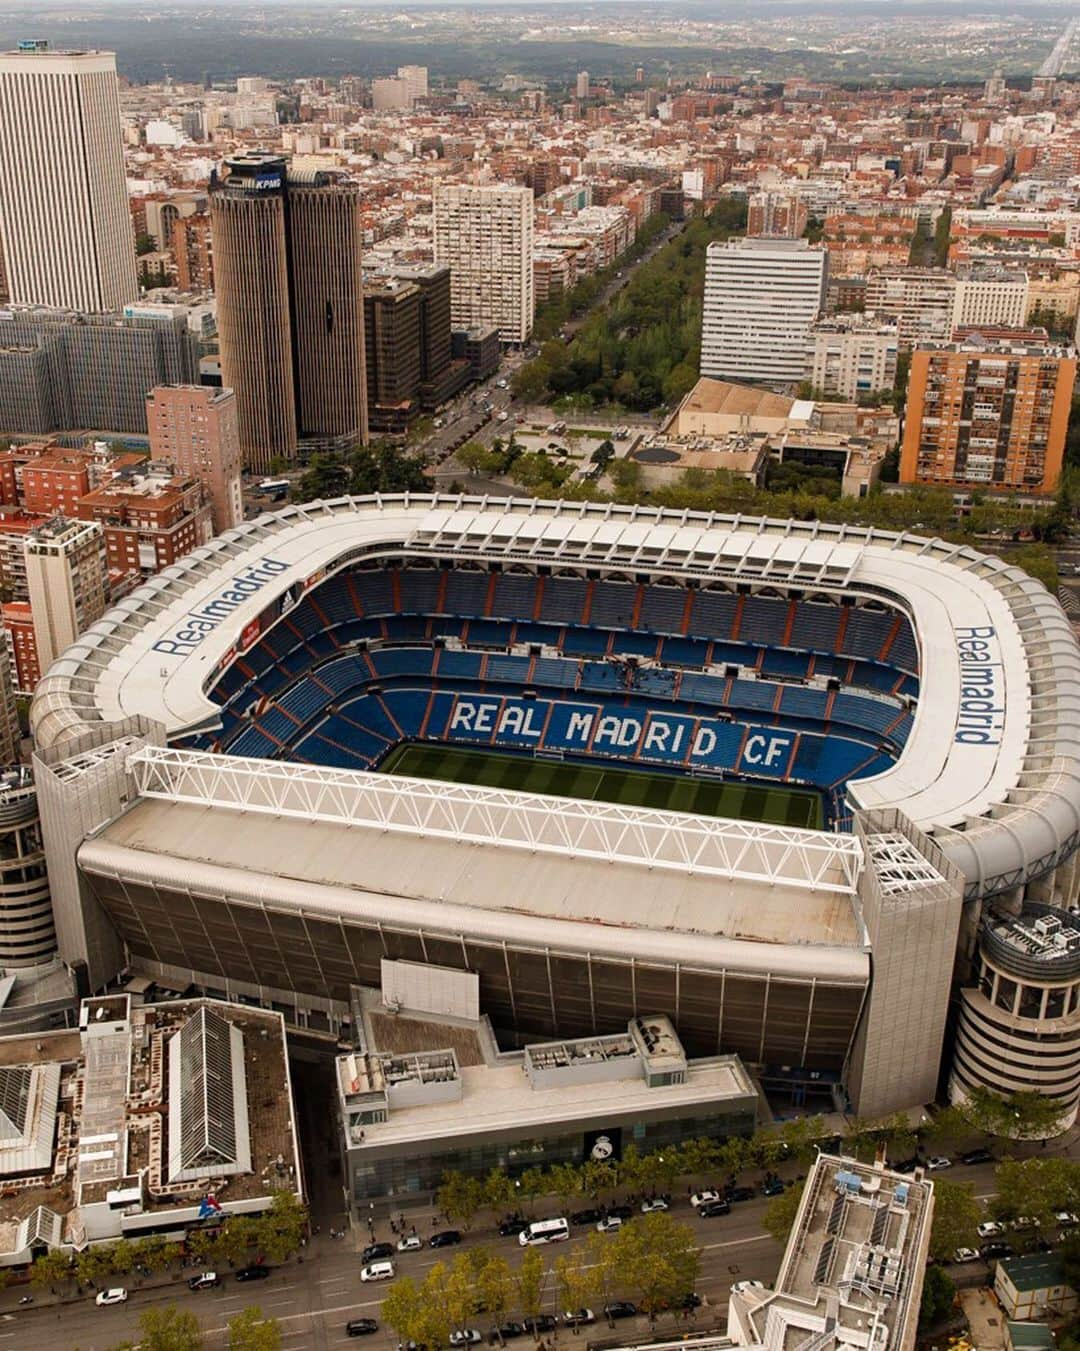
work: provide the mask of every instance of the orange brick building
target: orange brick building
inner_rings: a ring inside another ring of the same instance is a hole
[[[990,347],[952,345],[914,351],[912,355],[900,469],[900,482],[1049,494],[1055,490],[1061,470],[1071,400],[1076,373],[1076,358],[1059,349],[1004,344]]]

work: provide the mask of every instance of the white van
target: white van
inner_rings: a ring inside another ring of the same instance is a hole
[[[531,1223],[519,1234],[519,1245],[524,1246],[532,1246],[570,1239],[570,1231],[568,1221],[564,1218],[555,1218]]]
[[[394,1278],[395,1270],[392,1261],[378,1261],[362,1268],[360,1272],[360,1278],[362,1282],[380,1281]]]

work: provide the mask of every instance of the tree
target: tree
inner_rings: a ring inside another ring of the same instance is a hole
[[[497,1328],[503,1324],[510,1306],[515,1285],[510,1266],[503,1257],[489,1255],[479,1272],[476,1281],[476,1293]]]
[[[423,1302],[424,1298],[413,1277],[405,1276],[397,1279],[390,1286],[382,1302],[381,1311],[383,1321],[396,1331],[400,1343],[415,1342],[419,1345],[422,1336]]]
[[[451,1220],[460,1222],[467,1230],[478,1210],[484,1205],[484,1185],[478,1178],[450,1170],[444,1174],[436,1194],[437,1208]]]
[[[602,1193],[613,1191],[617,1184],[617,1173],[612,1163],[589,1158],[585,1162],[580,1169],[581,1189],[582,1193],[595,1202],[599,1200]]]
[[[535,1319],[540,1312],[547,1270],[542,1251],[534,1246],[526,1249],[515,1275],[517,1304],[526,1319]]]
[[[154,252],[157,246],[154,237],[148,233],[143,232],[136,234],[135,243],[135,250],[138,257]]]
[[[978,1088],[971,1091],[961,1109],[976,1126],[987,1134],[1015,1139],[1043,1138],[1056,1133],[1060,1126],[1062,1109],[1059,1103],[1034,1090],[1019,1091],[1006,1095],[999,1095],[988,1089]]]
[[[532,1167],[525,1170],[514,1182],[515,1194],[528,1204],[548,1193],[548,1182],[546,1173],[540,1167]]]
[[[254,1221],[254,1244],[264,1252],[269,1261],[276,1264],[285,1260],[301,1246],[302,1239],[306,1236],[308,1224],[307,1210],[292,1192],[282,1190],[275,1193],[269,1210]]]
[[[428,486],[421,462],[391,443],[381,443],[374,446],[357,448],[349,459],[348,490],[352,495],[364,495],[376,493],[400,493],[408,491],[425,491]]]
[[[934,1187],[934,1211],[929,1248],[930,1256],[940,1261],[948,1261],[958,1247],[973,1245],[977,1240],[977,1226],[982,1218],[982,1212],[970,1185],[937,1178]]]
[[[695,1246],[693,1230],[665,1211],[640,1216],[623,1225],[608,1242],[608,1258],[617,1269],[624,1284],[634,1291],[638,1306],[646,1312],[652,1323],[659,1312],[677,1305],[694,1290],[700,1266],[700,1250]]]
[[[1013,550],[1008,557],[1008,561],[1023,569],[1043,584],[1052,595],[1056,595],[1059,583],[1059,577],[1056,560],[1052,552],[1044,544],[1030,543]]]
[[[294,502],[305,502],[322,499],[332,499],[344,495],[349,485],[349,470],[340,458],[328,453],[320,453],[313,456],[301,478],[293,485],[291,497]]]
[[[558,1196],[564,1210],[569,1208],[570,1201],[581,1193],[581,1171],[575,1164],[561,1162],[553,1165],[548,1171],[547,1176],[550,1193]]]
[[[476,1311],[477,1301],[476,1285],[477,1269],[473,1254],[463,1253],[457,1256],[446,1271],[440,1294],[441,1302],[453,1331],[467,1328]],[[481,1249],[479,1260],[481,1264],[485,1255]]]
[[[61,1286],[74,1278],[75,1268],[69,1255],[58,1249],[51,1249],[35,1259],[30,1271],[30,1282],[37,1289]]]
[[[504,1211],[515,1200],[515,1190],[513,1182],[502,1169],[492,1169],[483,1182],[483,1206],[494,1212]]]
[[[461,446],[455,453],[456,461],[472,475],[497,473],[502,467],[502,457],[478,442],[470,441]]]
[[[790,1186],[781,1194],[771,1199],[763,1215],[762,1226],[778,1243],[785,1244],[789,1236],[800,1206],[804,1183],[798,1183]]]
[[[956,1287],[945,1271],[939,1265],[929,1265],[925,1272],[919,1318],[919,1331],[931,1329],[947,1317],[953,1307],[956,1291]]]
[[[243,1310],[228,1320],[229,1342],[229,1351],[280,1351],[282,1340],[281,1325],[275,1317],[264,1318],[260,1306],[252,1306]]]
[[[565,1311],[574,1311],[588,1305],[595,1295],[597,1286],[595,1270],[591,1265],[586,1247],[582,1247],[568,1255],[560,1255],[555,1261],[555,1274],[562,1307]]]
[[[995,1169],[996,1195],[992,1204],[992,1212],[998,1219],[1009,1220],[1023,1215],[1035,1218],[1040,1227],[1050,1228],[1055,1212],[1065,1210],[1074,1211],[1080,1209],[1080,1164],[1068,1159],[1043,1156],[1021,1160],[1004,1160]]]
[[[203,1345],[203,1338],[197,1320],[193,1314],[174,1305],[156,1305],[148,1308],[139,1315],[139,1351],[200,1351]]]

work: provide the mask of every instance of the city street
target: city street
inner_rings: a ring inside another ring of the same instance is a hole
[[[345,1240],[330,1240],[325,1228],[306,1248],[303,1262],[291,1262],[275,1270],[267,1280],[241,1287],[230,1273],[220,1288],[197,1292],[187,1290],[188,1268],[148,1287],[131,1286],[127,1305],[98,1310],[89,1294],[58,1307],[44,1302],[49,1296],[35,1294],[35,1305],[19,1309],[17,1289],[0,1293],[0,1351],[52,1351],[61,1344],[87,1351],[105,1351],[126,1337],[135,1337],[139,1312],[150,1304],[173,1302],[196,1313],[211,1349],[227,1346],[227,1319],[250,1304],[281,1320],[285,1348],[330,1348],[352,1343],[343,1330],[350,1317],[379,1317],[386,1285],[365,1287],[359,1280],[359,1252],[367,1236],[351,1235]],[[702,1251],[701,1275],[696,1289],[704,1301],[694,1323],[703,1328],[723,1322],[731,1283],[740,1279],[774,1280],[783,1248],[760,1229],[767,1201],[762,1197],[734,1206],[729,1216],[702,1220],[677,1192],[671,1213],[691,1225]],[[482,1226],[458,1248],[405,1255],[397,1263],[399,1273],[421,1278],[437,1260],[448,1261],[469,1247],[489,1246],[516,1266],[522,1251],[515,1238],[505,1238]],[[981,1199],[992,1195],[993,1165],[953,1168],[948,1177],[973,1184]],[[576,1333],[561,1328],[555,1339],[565,1346],[585,1348],[592,1339],[603,1340],[608,1330],[600,1319],[594,1327]],[[549,1263],[585,1241],[587,1229],[575,1229],[570,1242],[543,1250]],[[396,1348],[397,1338],[392,1329],[382,1326],[368,1344],[374,1348]],[[561,1312],[554,1278],[548,1277],[544,1311]],[[431,1233],[430,1210],[412,1216],[420,1233]],[[376,1240],[392,1239],[386,1219],[375,1225]],[[660,1323],[674,1331],[684,1326],[669,1318]],[[489,1326],[481,1316],[475,1325],[486,1334]],[[635,1332],[643,1334],[647,1323],[636,1319]],[[532,1343],[522,1338],[523,1351]]]

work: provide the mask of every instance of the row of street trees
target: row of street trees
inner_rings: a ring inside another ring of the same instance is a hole
[[[636,1217],[610,1236],[592,1232],[580,1248],[548,1265],[544,1249],[527,1248],[517,1268],[482,1246],[459,1254],[451,1264],[437,1262],[420,1282],[409,1275],[394,1282],[382,1304],[382,1316],[403,1343],[431,1346],[447,1346],[451,1333],[471,1326],[481,1313],[496,1332],[512,1314],[532,1324],[542,1314],[606,1304],[618,1297],[631,1296],[652,1321],[666,1310],[675,1310],[694,1289],[701,1260],[691,1228],[663,1212]]]
[[[139,1332],[138,1341],[124,1340],[109,1351],[202,1351],[206,1342],[195,1315],[174,1305],[151,1306],[141,1313],[138,1320]],[[264,1317],[260,1307],[252,1306],[228,1319],[228,1351],[281,1351],[282,1339],[281,1326],[277,1319]]]
[[[256,1253],[272,1264],[281,1263],[298,1250],[307,1231],[307,1211],[290,1191],[276,1193],[270,1209],[260,1216],[229,1215],[212,1229],[190,1230],[186,1244],[186,1257],[197,1264],[213,1268],[242,1265]],[[74,1257],[55,1249],[38,1256],[30,1271],[30,1282],[37,1288],[59,1290],[73,1282],[94,1287],[106,1286],[128,1276],[145,1277],[165,1272],[184,1255],[180,1245],[155,1234],[139,1240],[125,1240],[89,1247]]]

